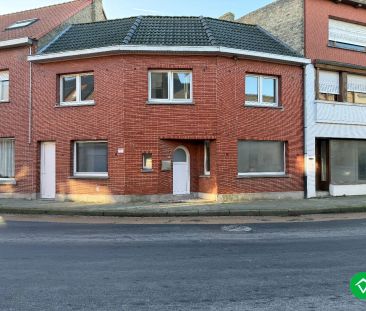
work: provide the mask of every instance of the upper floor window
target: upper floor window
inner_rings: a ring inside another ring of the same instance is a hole
[[[8,102],[9,100],[9,71],[0,71],[0,102]]]
[[[349,74],[347,77],[347,102],[359,104],[366,104],[366,76],[353,75]]]
[[[339,72],[327,71],[320,70],[318,80],[319,78],[319,99],[321,100],[332,101],[338,101],[338,99],[340,92],[340,76]]]
[[[278,106],[278,78],[269,76],[265,76],[247,75],[245,79],[245,103],[246,105],[274,107]]]
[[[14,29],[21,28],[29,26],[37,21],[39,19],[33,18],[35,19],[30,19],[18,21],[10,25],[5,29],[9,30]]]
[[[94,104],[94,77],[93,73],[81,73],[83,74],[78,74],[62,75],[60,78],[60,105],[83,105]]]
[[[329,19],[329,45],[331,46],[358,51],[366,52],[366,26],[346,22],[332,19]]]
[[[192,71],[170,71],[154,70],[149,72],[149,102],[164,103],[192,103]]]

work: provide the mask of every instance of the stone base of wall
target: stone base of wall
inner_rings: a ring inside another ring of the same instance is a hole
[[[291,199],[304,199],[304,192],[302,191],[298,191],[296,192],[274,192],[252,193],[229,194],[221,194],[217,195],[217,201],[220,202],[235,202],[255,200],[268,200]]]
[[[0,199],[18,199],[33,200],[37,199],[37,194],[25,193],[0,193]]]
[[[343,196],[362,195],[366,195],[366,184],[350,185],[332,185],[331,183],[329,191],[331,196]]]
[[[57,201],[69,201],[91,203],[102,203],[106,204],[115,203],[137,203],[141,202],[160,203],[176,202],[199,198],[198,193],[192,193],[188,195],[156,194],[158,195],[81,195],[69,194],[67,195],[59,194],[55,197]]]

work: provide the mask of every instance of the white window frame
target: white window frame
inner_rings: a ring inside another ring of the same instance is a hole
[[[7,72],[8,74],[8,80],[0,80],[3,81],[8,81],[9,85],[8,90],[8,98],[6,99],[2,99],[3,94],[1,92],[0,94],[0,103],[6,103],[10,101],[10,75],[9,70],[0,70],[0,72]],[[0,90],[1,91],[1,88]]]
[[[142,155],[142,167],[143,171],[152,171],[153,169],[154,168],[152,167],[150,168],[146,167],[145,164],[145,155],[151,155],[151,162],[153,167],[153,165],[153,156],[151,152],[144,152]]]
[[[286,164],[286,142],[280,141],[267,141],[270,142],[275,142],[282,143],[283,145],[283,155],[284,155],[283,159],[284,163],[283,168],[284,166],[284,171],[282,172],[252,172],[242,173],[238,172],[238,176],[241,177],[239,176],[246,177],[244,176],[251,177],[272,176],[276,177],[277,176],[281,177],[282,176],[286,176],[286,169],[287,171]],[[238,149],[237,156],[237,161],[239,161],[239,151]],[[242,141],[246,141],[244,140],[239,140],[238,142]],[[262,141],[257,141],[260,142]]]
[[[20,21],[15,22],[6,28],[6,30],[10,30],[15,29],[27,27],[34,23],[38,20],[37,18],[33,18],[33,19],[20,20]]]
[[[211,149],[211,143],[210,141],[205,141],[204,144],[204,175],[206,176],[210,176],[211,174],[211,167],[208,171],[207,164],[207,148]],[[210,161],[211,159],[211,150],[210,151]],[[211,161],[210,162],[211,164]]]
[[[148,75],[148,99],[149,103],[164,103],[185,104],[189,104],[193,102],[193,74],[192,70],[149,70]],[[153,73],[168,73],[168,98],[166,99],[160,99],[152,98],[152,92],[151,85],[152,81],[151,74]],[[174,73],[189,73],[190,75],[190,99],[174,99]]]
[[[258,80],[258,100],[257,102],[251,101],[245,101],[245,105],[248,106],[269,107],[278,107],[279,105],[279,78],[275,76],[259,75],[247,74],[244,79],[245,84],[245,88],[244,93],[245,91],[245,98],[246,96],[246,78],[249,77],[257,78]],[[262,102],[263,98],[262,87],[263,79],[271,79],[275,80],[275,102],[273,103]]]
[[[95,100],[86,100],[82,101],[81,98],[81,77],[84,76],[94,76],[94,72],[86,72],[88,73],[70,74],[60,75],[60,106],[76,106],[89,105],[93,105],[95,104]],[[63,79],[69,77],[75,77],[76,79],[76,101],[72,101],[68,102],[63,101],[64,97],[63,90]],[[94,91],[95,93],[95,89],[94,87]],[[95,85],[95,80],[94,83]]]
[[[92,141],[74,141],[73,144],[74,144],[73,148],[74,152],[73,159],[73,176],[78,177],[108,177],[109,175],[108,168],[109,170],[108,163],[108,141],[103,141],[97,140],[99,141],[94,141],[90,140]],[[106,143],[107,145],[107,172],[103,173],[104,172],[77,172],[77,144],[81,144],[82,143]]]

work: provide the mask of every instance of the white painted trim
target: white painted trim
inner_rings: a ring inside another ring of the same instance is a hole
[[[31,39],[27,37],[23,37],[25,38],[12,39],[10,40],[0,41],[0,49],[3,48],[15,47],[25,45],[32,45],[32,39]]]
[[[193,102],[193,74],[192,70],[149,70],[148,75],[148,103],[152,104],[156,103],[177,104],[192,104]],[[151,85],[152,81],[151,76],[152,73],[167,73],[168,75],[168,99],[162,99],[152,98],[151,93]],[[190,73],[190,98],[188,99],[175,99],[174,96],[174,73]]]
[[[188,175],[188,182],[187,188],[188,186],[188,193],[186,194],[190,194],[191,192],[190,178],[191,178],[190,172],[191,166],[190,154],[188,148],[184,147],[186,146],[180,145],[182,146],[178,146],[173,152],[173,158],[172,156],[173,162],[172,160],[173,168],[173,175],[174,173],[174,153],[179,149],[181,149],[185,151],[186,155]],[[173,195],[177,195],[174,192],[174,175],[173,178]]]
[[[80,50],[60,52],[54,53],[33,55],[28,57],[28,61],[35,62],[49,62],[74,58],[89,57],[94,57],[107,54],[105,55],[124,53],[140,52],[157,53],[193,53],[208,54],[206,53],[235,55],[250,58],[271,60],[272,61],[277,61],[283,63],[306,64],[310,64],[311,60],[306,58],[290,56],[261,52],[237,49],[217,46],[218,47],[210,46],[152,46],[130,45],[116,45],[118,46],[113,46]]]
[[[86,100],[82,101],[81,98],[81,77],[86,76],[91,76],[95,77],[93,72],[86,72],[88,73],[70,74],[60,75],[60,106],[75,106],[90,105],[94,105],[95,103],[94,99],[92,100]],[[75,77],[76,79],[76,101],[71,101],[67,102],[63,101],[63,95],[64,97],[63,90],[63,81],[65,77]],[[93,92],[93,98],[94,96],[95,88]]]
[[[362,184],[344,185],[338,185],[330,184],[330,195],[333,196],[338,196],[361,195],[365,195],[366,193],[366,184]]]
[[[73,176],[76,177],[84,177],[86,178],[91,177],[89,178],[96,177],[109,177],[108,171],[106,172],[99,172],[101,173],[95,172],[77,172],[77,164],[76,166],[77,160],[77,147],[76,147],[78,143],[106,143],[107,145],[107,170],[109,169],[108,165],[109,161],[108,156],[108,141],[101,140],[87,141],[79,140],[73,142],[74,146],[73,147]]]
[[[245,105],[248,106],[269,107],[279,107],[279,81],[278,77],[274,76],[259,75],[253,74],[247,74],[245,77],[245,84],[246,82],[246,78],[249,77],[256,78],[258,82],[257,89],[258,96],[258,100],[257,102],[249,101],[245,101]],[[265,79],[271,79],[275,81],[275,103],[263,102],[263,80]],[[245,96],[246,94],[246,89],[245,90]],[[246,84],[245,87],[246,88]]]

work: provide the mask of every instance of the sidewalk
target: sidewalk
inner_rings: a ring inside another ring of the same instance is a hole
[[[237,203],[215,203],[199,200],[195,200],[177,203],[147,203],[123,204],[96,204],[69,202],[60,202],[37,200],[30,201],[26,200],[0,199],[0,214],[20,214],[53,215],[98,216],[137,217],[192,216],[295,216],[313,214],[338,213],[349,213],[366,212],[366,196],[355,196],[357,197],[324,198],[304,200],[266,200],[248,201]]]

